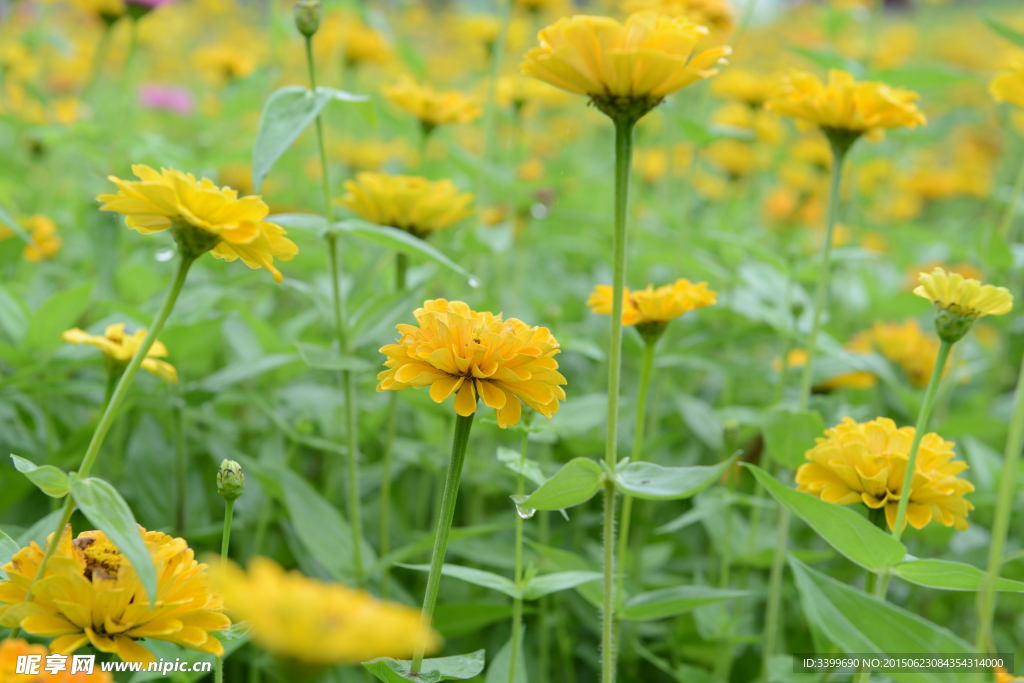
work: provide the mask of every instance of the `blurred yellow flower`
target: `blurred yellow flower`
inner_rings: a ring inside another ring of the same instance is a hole
[[[637,149],[634,153],[632,165],[634,170],[647,185],[654,185],[664,177],[668,170],[670,161],[666,150],[661,146],[644,149]]]
[[[710,143],[705,150],[705,156],[712,165],[729,176],[730,180],[736,181],[748,176],[756,166],[757,160],[754,148],[749,142],[731,138],[723,138]]]
[[[52,669],[45,669],[46,657],[51,654],[46,645],[30,644],[24,639],[17,638],[0,641],[0,683],[113,683],[113,678],[109,672],[102,671],[100,667],[95,667],[92,674],[81,671],[71,675],[69,667],[51,674]],[[40,674],[34,675],[19,673],[19,657],[34,656],[40,657]]]
[[[247,572],[231,562],[215,566],[211,572],[213,583],[223,596],[226,611],[249,624],[252,639],[263,648],[280,656],[312,665],[355,664],[378,657],[410,658],[418,646],[425,645],[428,652],[440,648],[441,638],[435,631],[421,624],[420,611],[395,603],[378,600],[365,591],[354,589],[339,583],[326,583],[306,577],[296,571],[286,571],[272,559],[258,556],[250,560]]]
[[[437,91],[427,86],[420,85],[410,78],[404,76],[397,84],[381,86],[381,91],[387,99],[400,108],[416,117],[427,132],[439,125],[468,123],[478,118],[483,113],[475,97],[469,96],[457,91]]]
[[[194,55],[195,64],[209,74],[213,80],[219,84],[228,84],[251,75],[255,70],[258,64],[257,58],[252,51],[242,48],[239,44],[226,42],[201,46],[197,49]]]
[[[545,169],[543,161],[539,158],[533,157],[523,162],[517,166],[516,171],[517,178],[525,182],[536,182],[542,180],[545,173]]]
[[[888,322],[877,322],[869,329],[862,334],[881,355],[897,365],[906,376],[911,385],[918,388],[923,388],[927,386],[938,356],[940,343],[938,338],[923,331],[916,320],[909,319],[902,323]]]
[[[197,563],[185,540],[139,527],[139,532],[153,559],[159,584],[156,601],[151,607],[145,591],[129,561],[101,531],[84,531],[73,541],[70,524],[63,531],[58,542],[51,533],[47,543],[59,543],[47,565],[47,575],[34,584],[31,602],[24,601],[45,553],[35,542],[15,554],[10,562],[2,567],[9,579],[0,583],[0,624],[21,629],[36,636],[54,638],[49,647],[53,653],[67,655],[88,644],[102,652],[115,653],[124,661],[154,661],[154,655],[137,641],[144,638],[162,640],[220,657],[225,650],[213,632],[227,629],[231,622],[222,612],[220,596],[210,590],[205,564]]]
[[[767,100],[776,86],[778,80],[777,76],[758,73],[747,69],[736,67],[730,67],[713,80],[711,84],[711,92],[719,97],[738,100],[752,106],[759,106]]]
[[[638,102],[648,109],[659,103],[665,96],[718,73],[714,67],[732,51],[728,46],[715,47],[693,55],[695,46],[708,32],[707,28],[682,18],[673,19],[647,10],[630,16],[624,24],[607,17],[583,16],[564,18],[540,31],[538,37],[540,45],[529,50],[519,68],[523,73],[573,93],[590,96],[597,107],[607,109]]]
[[[943,309],[966,318],[975,319],[987,315],[1002,315],[1009,312],[1013,305],[1013,297],[1006,288],[986,285],[975,279],[969,279],[958,273],[946,271],[937,266],[931,273],[921,273],[919,279],[920,285],[914,289],[914,294],[930,301],[939,309]]]
[[[687,278],[680,278],[673,284],[660,287],[656,289],[651,284],[645,289],[632,291],[625,287],[623,294],[623,305],[622,324],[626,326],[635,325],[643,332],[649,331],[658,334],[672,320],[694,310],[715,304],[717,293],[709,289],[707,282],[691,283]],[[586,302],[593,312],[602,315],[612,315],[612,287],[608,285],[597,285]]]
[[[814,392],[828,392],[845,388],[858,389],[869,389],[877,384],[878,379],[872,372],[852,370],[835,375],[813,386]],[[808,354],[805,349],[792,349],[787,356],[786,367],[790,369],[803,367],[807,364]],[[871,353],[872,349],[866,339],[858,334],[843,346],[848,351],[856,354]],[[782,358],[775,358],[772,363],[773,369],[777,372],[781,372],[783,368]]]
[[[73,328],[62,333],[62,340],[75,345],[84,344],[98,348],[102,351],[109,364],[122,370],[131,361],[146,338],[148,332],[144,329],[138,329],[133,335],[125,335],[125,323],[108,325],[103,335],[91,335],[78,328]],[[167,356],[168,352],[164,344],[157,339],[153,344],[142,362],[141,367],[166,382],[178,383],[177,370],[169,363],[159,359]]]
[[[52,258],[62,248],[63,240],[58,236],[55,222],[47,216],[36,214],[21,222],[29,233],[36,247],[29,244],[24,247],[22,254],[27,261],[34,262]],[[0,225],[0,240],[14,237],[14,233],[10,228]]]
[[[778,113],[813,123],[825,130],[855,135],[880,133],[885,129],[901,127],[913,128],[926,123],[926,118],[915,104],[918,94],[901,88],[894,88],[879,82],[857,82],[851,74],[840,70],[830,70],[827,84],[809,72],[793,71],[784,77],[765,105]]]
[[[252,269],[264,268],[270,271],[278,283],[284,279],[272,261],[276,258],[289,262],[298,252],[297,246],[284,236],[287,232],[278,225],[263,220],[270,210],[258,195],[239,198],[237,191],[227,187],[220,188],[207,178],[197,181],[194,176],[172,169],[161,169],[160,173],[145,165],[135,165],[131,168],[140,181],[126,181],[112,176],[108,177],[119,189],[118,193],[100,195],[97,199],[105,204],[100,209],[125,214],[128,227],[147,234],[185,225],[192,227],[189,231],[173,230],[179,245],[194,257],[208,250],[217,258],[233,261],[239,258]]]
[[[622,9],[628,14],[646,10],[653,10],[659,14],[671,17],[684,17],[694,22],[708,27],[718,32],[725,33],[731,32],[734,27],[734,20],[733,11],[728,0],[623,0]]]
[[[82,11],[101,19],[110,24],[111,24],[126,13],[126,8],[125,3],[121,0],[73,0],[73,4]]]
[[[473,311],[463,301],[427,300],[423,307],[414,312],[418,325],[401,324],[396,327],[403,334],[396,342],[379,349],[387,357],[386,370],[378,374],[378,391],[430,387],[430,397],[439,404],[455,393],[454,408],[460,416],[469,416],[476,411],[478,398],[495,410],[499,426],[503,428],[517,424],[521,416],[520,400],[546,417],[552,417],[559,409],[559,400],[565,400],[565,393],[561,386],[566,383],[554,358],[560,351],[558,343],[547,328],[529,326],[517,319],[502,320],[501,315]]]
[[[391,162],[401,162],[408,165],[414,161],[415,155],[403,138],[396,138],[391,141],[384,141],[373,139],[346,139],[335,145],[333,152],[344,161],[351,168],[358,171],[378,171]]]
[[[1017,107],[1024,108],[1024,57],[1019,57],[1012,62],[1010,71],[997,75],[990,83],[990,92],[995,102],[1007,102]]]
[[[890,530],[894,527],[911,445],[915,432],[913,427],[897,428],[892,420],[881,417],[867,423],[858,423],[847,416],[840,424],[828,430],[806,454],[807,463],[801,465],[796,474],[797,489],[838,505],[863,503],[873,510],[883,508]],[[956,476],[968,468],[967,463],[955,459],[954,444],[943,440],[938,434],[928,433],[922,437],[915,465],[906,520],[916,529],[921,529],[933,520],[960,530],[968,529],[967,515],[975,507],[963,496],[975,490],[971,483]]]
[[[402,229],[422,239],[460,221],[474,213],[470,206],[474,197],[472,193],[462,191],[450,180],[431,181],[421,177],[369,172],[362,172],[353,180],[346,181],[344,186],[348,193],[338,201],[366,220],[378,224]]]

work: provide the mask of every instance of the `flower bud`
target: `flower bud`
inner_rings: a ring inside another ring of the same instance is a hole
[[[245,486],[245,481],[241,466],[237,462],[224,459],[221,464],[217,476],[217,486],[219,494],[227,501],[231,502],[238,498],[243,494]]]
[[[322,17],[322,5],[320,0],[300,0],[294,5],[293,15],[296,28],[307,38],[313,36],[317,31],[320,25]]]
[[[964,337],[971,328],[976,318],[968,315],[963,315],[954,308],[947,309],[936,306],[935,324],[937,333],[940,339],[952,344],[957,342]]]

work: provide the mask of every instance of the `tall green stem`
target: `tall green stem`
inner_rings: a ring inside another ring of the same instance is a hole
[[[380,556],[386,555],[390,549],[390,515],[392,476],[392,457],[394,440],[397,426],[398,396],[397,392],[392,392],[390,399],[385,438],[382,455],[381,509],[379,522],[380,530]],[[401,291],[405,288],[406,275],[408,256],[399,252],[396,256],[396,290]],[[384,598],[389,598],[390,567],[385,566],[381,575],[381,593]]]
[[[514,0],[505,0],[502,4],[500,28],[491,52],[492,60],[484,113],[484,138],[480,169],[476,179],[477,188],[478,206],[484,206],[486,199],[486,174],[484,170],[489,165],[490,155],[494,147],[495,127],[495,98],[496,86],[502,58],[504,53]]]
[[[511,654],[508,683],[514,683],[518,652],[520,645],[519,641],[523,615],[523,600],[521,596],[514,599],[513,608],[511,642]],[[517,513],[515,532],[515,558],[514,581],[516,586],[522,590],[523,572],[523,534],[524,520],[522,516]],[[517,497],[524,494],[525,479],[522,473],[525,467],[529,432],[524,431],[521,443],[520,464],[520,472],[517,478]]]
[[[1024,193],[1024,159],[1018,172],[1010,200],[1004,212],[1004,214],[1000,223],[999,232],[1002,237],[1008,239],[1019,200],[1022,193]]]
[[[222,562],[226,561],[228,557],[229,546],[233,514],[234,500],[226,500],[224,523],[222,535],[221,556]],[[215,683],[223,683],[223,657],[217,657],[215,661]]]
[[[184,412],[185,401],[181,387],[182,378],[179,376],[179,383],[172,388],[173,401],[172,418],[174,424],[176,475],[176,507],[175,524],[177,533],[184,534],[186,511],[187,461],[188,459]]]
[[[628,201],[632,156],[633,130],[636,118],[620,116],[613,119],[615,124],[615,219],[613,239],[613,272],[611,324],[611,338],[609,354],[608,407],[605,461],[610,470],[614,473],[617,459],[619,386],[621,373],[622,321],[623,302],[622,295],[625,285]],[[613,683],[615,676],[614,618],[616,597],[615,572],[615,482],[609,478],[604,485],[604,516],[603,533],[604,555],[604,575],[602,617],[602,683]]]
[[[1000,485],[993,526],[988,564],[988,578],[978,599],[978,630],[976,644],[978,654],[992,651],[991,638],[992,623],[994,618],[996,585],[997,579],[1001,572],[1014,499],[1022,449],[1024,445],[1024,362],[1022,362],[1014,399],[1014,407],[1004,454],[1004,464]]]
[[[444,559],[454,515],[455,506],[470,433],[475,413],[468,416],[458,415],[456,420],[451,453],[442,500],[421,616],[423,625],[430,626],[436,602]],[[420,671],[425,652],[423,647],[418,647],[412,662],[411,672],[416,673]]]

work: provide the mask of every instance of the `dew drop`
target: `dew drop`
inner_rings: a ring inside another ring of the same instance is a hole
[[[519,516],[524,519],[529,519],[533,517],[536,513],[536,509],[529,508],[516,504],[516,509]]]
[[[478,288],[481,284],[481,283],[478,279],[474,277],[469,277],[468,282],[469,286],[473,288]]]
[[[166,262],[170,260],[174,257],[175,251],[176,250],[169,248],[156,252],[155,257],[158,262]]]

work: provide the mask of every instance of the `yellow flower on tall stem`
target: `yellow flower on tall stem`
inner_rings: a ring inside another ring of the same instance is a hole
[[[419,121],[425,139],[437,126],[469,123],[480,117],[483,111],[475,98],[457,91],[438,91],[428,86],[421,85],[412,79],[404,76],[397,84],[381,86],[381,91],[387,99],[401,109],[411,114]]]
[[[425,238],[472,215],[473,211],[470,207],[474,197],[471,192],[463,192],[450,180],[431,181],[422,177],[370,172],[358,173],[355,180],[346,181],[344,186],[348,193],[340,199],[340,203],[352,210],[367,221],[404,230],[420,238]]]
[[[145,329],[138,329],[131,335],[125,334],[125,323],[108,325],[103,335],[91,335],[78,328],[73,328],[64,332],[61,337],[63,341],[77,345],[84,344],[100,349],[111,369],[110,374],[118,379],[146,339],[147,333]],[[177,372],[173,365],[160,359],[166,357],[168,352],[164,344],[157,340],[153,344],[141,364],[142,368],[166,382],[177,383],[178,379]]]
[[[519,71],[569,92],[587,96],[592,104],[609,117],[615,125],[615,215],[613,239],[613,293],[625,290],[628,197],[633,149],[633,133],[636,123],[667,96],[717,73],[716,67],[732,50],[725,45],[694,53],[697,43],[709,33],[707,28],[682,18],[668,18],[650,10],[631,15],[624,24],[606,17],[580,16],[562,19],[538,32],[539,45],[527,51]],[[601,683],[614,682],[616,656],[614,631],[616,603],[615,558],[615,478],[607,477],[604,488],[604,591],[602,609]],[[605,463],[613,474],[617,465],[618,405],[621,362],[623,301],[617,297],[612,297]]]
[[[148,638],[162,640],[220,657],[224,652],[222,644],[212,633],[230,628],[231,621],[221,612],[222,598],[210,589],[205,564],[198,563],[185,540],[139,527],[140,534],[153,559],[158,580],[156,601],[151,605],[133,566],[101,530],[82,532],[73,540],[70,525],[65,527],[58,542],[51,533],[46,554],[35,542],[15,554],[10,562],[1,567],[9,579],[0,583],[0,625],[20,628],[33,635],[54,638],[49,647],[53,653],[67,655],[88,644],[103,652],[114,653],[125,661],[154,662],[154,655],[137,641]],[[45,571],[40,570],[49,555]]]

